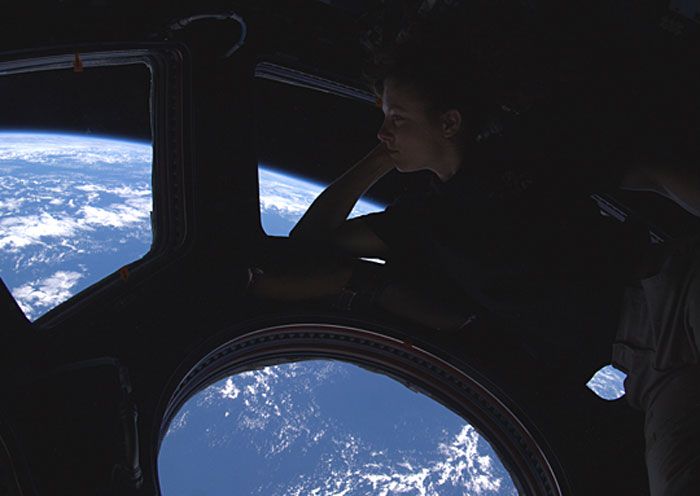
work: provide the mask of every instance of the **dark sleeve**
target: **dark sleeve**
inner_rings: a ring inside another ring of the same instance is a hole
[[[362,217],[365,225],[377,235],[389,249],[386,259],[387,263],[385,269],[390,279],[414,288],[428,288],[433,297],[438,297],[440,301],[463,305],[465,304],[462,294],[450,281],[440,258],[439,248],[444,240],[438,227],[441,222],[439,198],[427,193],[422,195],[406,196],[400,198],[386,208],[384,212],[371,214]]]
[[[416,256],[420,254],[421,241],[430,236],[429,213],[429,198],[425,196],[407,196],[398,199],[387,207],[384,212],[369,214],[362,217],[363,222],[387,245],[391,258],[399,257]]]

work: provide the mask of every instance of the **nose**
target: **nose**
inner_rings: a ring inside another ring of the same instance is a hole
[[[385,119],[377,133],[377,138],[387,146],[393,139],[393,135],[388,131],[387,126],[387,119]]]

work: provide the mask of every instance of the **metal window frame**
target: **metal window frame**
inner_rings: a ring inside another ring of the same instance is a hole
[[[401,339],[399,333],[371,324],[329,322],[321,317],[300,320],[301,316],[283,323],[269,321],[243,324],[224,331],[200,347],[176,371],[162,395],[152,429],[156,434],[151,456],[152,477],[159,487],[158,456],[162,442],[170,424],[183,405],[199,391],[228,376],[269,365],[314,359],[328,359],[349,362],[388,376],[433,399],[467,420],[491,445],[510,474],[519,494],[536,494],[546,496],[560,496],[568,493],[566,479],[553,454],[548,452],[547,444],[532,427],[527,425],[522,414],[484,377],[463,363],[457,366],[449,359],[416,344]]]
[[[151,73],[149,99],[153,156],[152,171],[152,193],[153,205],[151,219],[153,238],[151,249],[141,259],[135,260],[101,279],[39,317],[30,325],[36,329],[50,329],[74,315],[90,302],[111,297],[127,284],[132,284],[144,275],[158,270],[188,250],[193,236],[193,221],[191,167],[188,133],[190,113],[189,102],[189,54],[183,45],[170,43],[142,43],[131,45],[95,45],[61,46],[46,50],[19,51],[0,54],[0,77],[7,75],[71,69],[78,55],[83,68],[145,64]]]
[[[313,72],[307,68],[298,67],[281,63],[273,59],[260,60],[256,65],[254,73],[255,78],[273,81],[354,100],[372,105],[377,105],[377,97],[368,91],[351,84],[341,82],[327,75]]]

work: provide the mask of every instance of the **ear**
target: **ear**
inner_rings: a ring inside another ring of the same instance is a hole
[[[451,138],[455,136],[460,132],[462,125],[462,120],[461,113],[455,109],[451,109],[441,114],[440,118],[442,133],[445,138]]]

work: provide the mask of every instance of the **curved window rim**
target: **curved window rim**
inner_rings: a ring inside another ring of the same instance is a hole
[[[178,382],[171,382],[172,392],[167,398],[161,419],[153,457],[154,477],[158,481],[158,457],[162,441],[174,417],[189,399],[202,390],[224,378],[261,367],[301,361],[327,359],[347,362],[388,376],[436,401],[466,420],[488,441],[509,473],[520,494],[564,495],[558,475],[531,430],[526,427],[515,412],[510,408],[475,374],[454,365],[430,352],[411,343],[379,332],[341,324],[294,323],[271,326],[240,334],[216,347],[199,360],[177,374]]]

